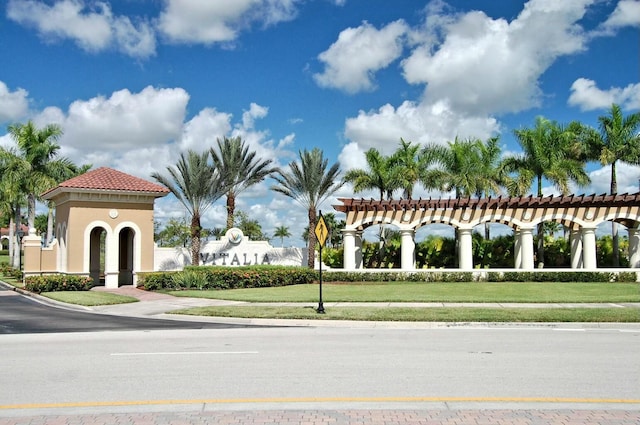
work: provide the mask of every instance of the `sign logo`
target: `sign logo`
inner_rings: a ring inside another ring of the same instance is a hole
[[[232,228],[227,231],[225,236],[226,236],[230,243],[235,244],[240,244],[242,241],[244,236],[242,231],[238,228]]]

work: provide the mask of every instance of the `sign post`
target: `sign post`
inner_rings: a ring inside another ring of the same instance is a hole
[[[322,291],[322,250],[327,238],[328,234],[329,233],[323,216],[322,215],[321,210],[319,210],[319,217],[316,225],[314,230],[319,246],[319,253],[320,257],[319,266],[319,303],[318,307],[316,311],[320,314],[324,314],[325,312],[323,304]]]

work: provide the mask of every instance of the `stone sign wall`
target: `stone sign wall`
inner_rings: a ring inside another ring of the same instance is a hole
[[[272,265],[305,266],[307,262],[307,248],[277,248],[272,246],[266,241],[251,241],[237,228],[230,228],[219,241],[208,241],[201,247],[200,258],[200,264],[204,266],[227,266],[231,267],[255,265]],[[155,247],[155,271],[182,270],[185,265],[191,264],[190,248],[161,248]]]

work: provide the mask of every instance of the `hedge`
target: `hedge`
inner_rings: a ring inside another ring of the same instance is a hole
[[[229,289],[284,286],[291,285],[311,283],[318,279],[317,272],[308,268],[300,267],[272,266],[261,265],[259,266],[237,267],[209,266],[187,266],[183,271],[143,273],[139,274],[138,286],[147,290],[174,289],[172,290],[191,289],[205,290],[216,289]]]
[[[32,276],[26,277],[24,281],[24,288],[29,291],[36,293],[60,291],[89,291],[94,285],[94,281],[91,277],[85,276],[58,274],[51,274],[53,275]]]

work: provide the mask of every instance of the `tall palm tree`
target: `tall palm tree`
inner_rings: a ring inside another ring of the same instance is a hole
[[[272,186],[272,190],[294,199],[307,209],[309,222],[308,239],[308,264],[312,269],[315,265],[315,255],[316,237],[314,231],[317,221],[317,209],[327,198],[333,194],[344,184],[344,180],[338,179],[340,172],[339,166],[337,163],[328,168],[328,162],[320,149],[315,148],[311,151],[305,150],[299,152],[300,162],[292,161],[289,165],[289,171],[278,170],[274,177],[278,185]]]
[[[227,222],[226,220],[227,229],[233,227],[234,223],[235,201],[239,193],[252,186],[262,181],[278,169],[270,166],[272,162],[270,159],[261,160],[256,157],[256,151],[249,151],[249,148],[240,137],[230,138],[225,137],[221,140],[217,140],[218,152],[211,148],[211,153],[214,165],[225,178],[224,184],[227,189],[226,196]]]
[[[501,167],[506,174],[516,174],[516,178],[511,181],[516,182],[522,187],[530,187],[535,181],[536,187],[535,195],[539,197],[543,196],[542,189],[543,179],[547,180],[552,184],[563,194],[569,194],[571,182],[583,187],[591,181],[585,170],[585,163],[576,147],[576,139],[580,136],[576,132],[577,125],[565,127],[542,117],[536,117],[535,127],[516,130],[514,132],[523,150],[523,154],[510,156],[503,159]],[[541,222],[538,228],[538,267],[544,267],[544,248],[543,227]]]
[[[8,127],[9,133],[17,144],[17,154],[26,170],[24,183],[28,202],[28,228],[34,228],[36,203],[39,198],[39,194],[54,186],[67,176],[71,177],[77,171],[76,167],[69,159],[58,156],[60,148],[56,141],[63,134],[60,126],[54,124],[48,125],[39,130],[31,120],[24,124],[13,124]]]
[[[420,155],[420,145],[414,144],[410,141],[408,142],[401,138],[399,147],[390,158],[390,167],[397,168],[398,172],[397,174],[399,187],[403,189],[403,198],[407,199],[411,199],[415,184],[420,180],[420,176],[425,164]]]
[[[277,226],[274,232],[274,237],[279,237],[281,240],[281,247],[283,247],[283,239],[286,237],[290,237],[291,235],[287,226],[282,225],[282,226]]]
[[[633,113],[625,117],[619,105],[613,104],[607,114],[599,117],[599,132],[592,132],[592,136],[588,140],[590,159],[599,161],[603,166],[611,165],[610,194],[616,194],[618,190],[617,183],[617,171],[616,166],[618,162],[636,164],[640,163],[640,112]],[[619,266],[619,245],[618,226],[617,222],[612,222],[613,254],[613,267]]]
[[[376,189],[379,193],[379,198],[381,201],[385,199],[391,200],[396,189],[402,188],[402,182],[400,178],[402,171],[402,167],[398,165],[393,166],[391,157],[382,155],[377,149],[371,148],[365,154],[367,165],[367,169],[353,169],[348,171],[344,177],[344,181],[353,183],[353,188],[356,193],[367,190]],[[380,260],[384,257],[385,243],[386,236],[384,224],[380,224],[378,238],[379,236],[378,256]]]
[[[22,228],[22,208],[26,203],[26,189],[25,185],[26,175],[26,168],[15,149],[11,148],[8,149],[0,148],[0,207],[2,212],[9,215],[9,249],[10,263],[12,267],[18,268],[20,263],[19,255],[21,255],[17,241],[17,231]]]
[[[199,265],[199,259],[202,229],[201,224],[201,217],[212,204],[226,192],[226,187],[222,184],[225,180],[218,170],[209,163],[210,151],[200,153],[190,150],[186,154],[182,153],[176,165],[167,167],[168,177],[155,172],[151,176],[161,184],[168,188],[171,193],[181,202],[191,217],[190,228],[192,265]]]

